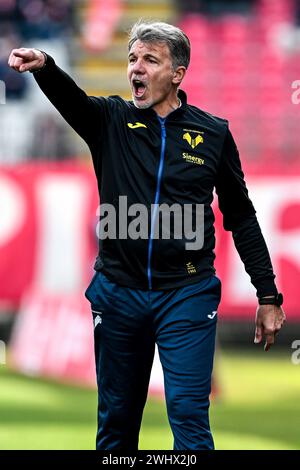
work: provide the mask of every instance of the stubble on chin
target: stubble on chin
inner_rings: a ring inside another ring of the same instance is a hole
[[[152,105],[151,101],[150,103],[145,102],[147,103],[141,103],[137,100],[136,100],[134,96],[132,96],[132,99],[135,106],[140,109],[147,109],[151,107]]]

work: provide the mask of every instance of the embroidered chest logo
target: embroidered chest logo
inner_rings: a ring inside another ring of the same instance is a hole
[[[130,129],[134,129],[144,127],[142,128],[146,128],[148,127],[144,124],[139,122],[134,123],[136,124],[128,123],[127,124]]]
[[[185,132],[183,136],[183,140],[186,140],[188,143],[192,148],[193,149],[199,145],[199,144],[204,142],[204,139],[202,135],[200,135],[205,133],[203,132],[202,132],[194,130],[184,129],[183,131]],[[191,133],[195,134],[199,134],[194,137],[192,137]]]
[[[182,153],[182,155],[183,159],[187,162],[192,163],[199,165],[203,165],[205,163],[204,159],[201,158],[197,156],[191,155],[187,153]]]
[[[193,262],[188,262],[187,264],[186,262],[186,267],[188,274],[193,274],[197,272],[196,268],[195,267],[192,263]]]

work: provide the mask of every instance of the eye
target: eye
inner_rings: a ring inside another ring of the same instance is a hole
[[[134,63],[136,59],[134,57],[130,57],[128,60],[129,65],[130,64]]]

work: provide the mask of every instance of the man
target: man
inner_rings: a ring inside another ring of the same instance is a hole
[[[102,207],[108,212],[113,208],[110,216],[103,217],[98,256],[95,266],[96,273],[86,293],[92,307],[95,331],[95,351],[98,387],[98,420],[97,449],[111,449],[136,450],[143,409],[146,399],[155,343],[157,343],[164,374],[166,400],[169,419],[174,437],[174,450],[213,449],[214,445],[209,425],[208,410],[218,305],[220,300],[220,283],[213,266],[215,241],[211,206],[214,186],[217,191],[225,229],[232,231],[236,247],[256,289],[260,305],[257,311],[255,343],[266,337],[265,350],[269,349],[285,318],[281,305],[283,297],[277,292],[270,258],[245,186],[238,153],[227,122],[188,104],[186,94],[178,88],[184,77],[190,60],[190,43],[185,34],[174,26],[159,22],[135,24],[129,38],[128,77],[132,93],[132,101],[126,101],[119,97],[89,97],[58,67],[50,56],[36,49],[13,49],[8,64],[19,72],[31,71],[41,89],[66,120],[88,144],[92,154]],[[163,224],[162,233],[156,233],[160,217],[165,219],[169,214],[169,224]],[[204,215],[204,226],[198,223],[202,208]],[[193,224],[182,235],[182,228],[186,228],[192,216]],[[196,238],[193,246],[191,234]],[[204,237],[197,240],[197,233]],[[183,213],[187,220],[179,218]],[[139,212],[141,217],[133,218]]]

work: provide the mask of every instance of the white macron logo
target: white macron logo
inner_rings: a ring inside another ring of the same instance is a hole
[[[207,315],[208,318],[212,319],[216,316],[217,312],[218,311],[212,311],[212,313]]]

